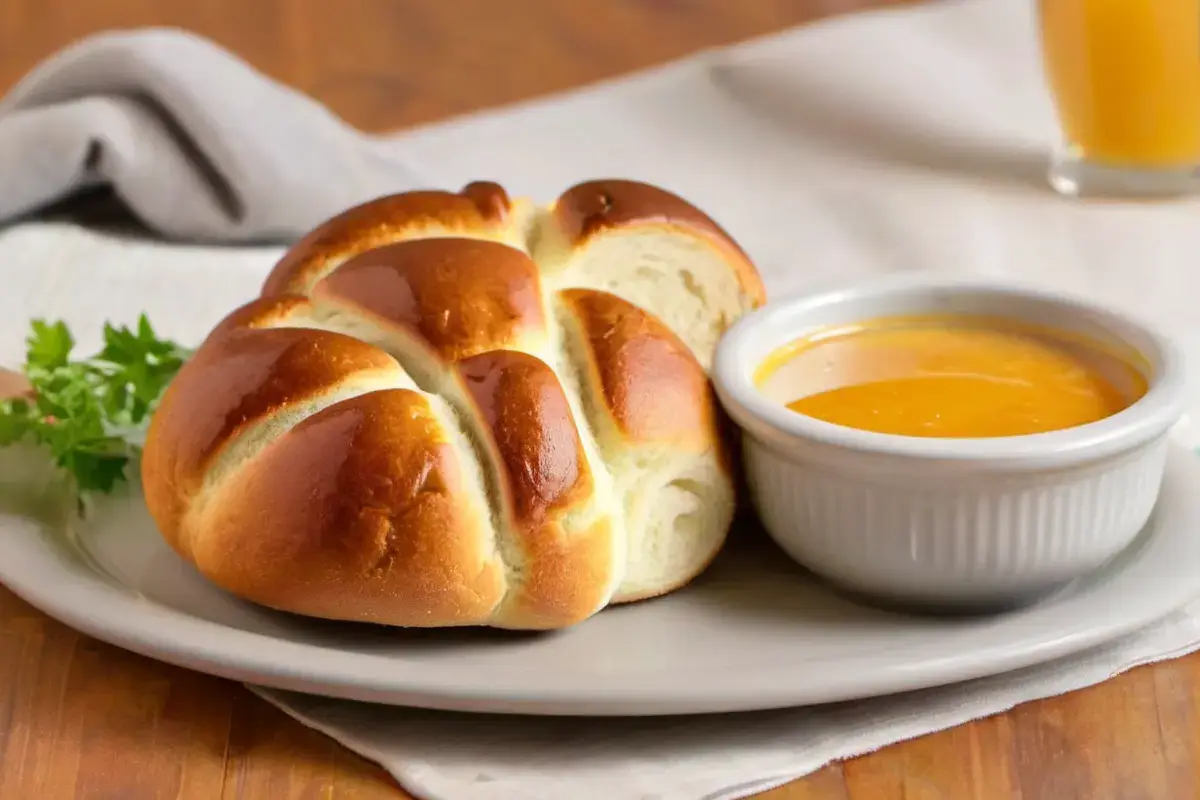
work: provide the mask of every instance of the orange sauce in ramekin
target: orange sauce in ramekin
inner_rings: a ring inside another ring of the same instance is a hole
[[[1064,429],[1104,419],[1128,407],[1148,391],[1146,377],[1127,360],[1080,338],[1010,322],[978,318],[930,316],[871,320],[855,325],[819,331],[779,348],[758,368],[756,383],[793,411],[831,423],[867,431],[908,436],[966,438],[1017,436]]]

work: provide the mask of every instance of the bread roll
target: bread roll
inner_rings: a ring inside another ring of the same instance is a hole
[[[545,630],[577,624],[611,604],[653,597],[679,588],[703,571],[724,543],[735,507],[733,465],[707,372],[716,340],[733,321],[765,300],[761,281],[746,255],[713,221],[675,195],[641,183],[611,180],[575,185],[547,209],[511,199],[496,183],[473,183],[459,193],[420,191],[379,198],[334,217],[294,245],[271,271],[260,296],[221,321],[168,388],[147,435],[141,470],[149,509],[166,541],[215,585],[252,602],[301,615],[409,627],[485,626]]]

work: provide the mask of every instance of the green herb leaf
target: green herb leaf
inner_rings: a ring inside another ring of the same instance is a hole
[[[41,320],[34,320],[32,324],[32,333],[26,338],[27,348],[26,365],[49,370],[66,365],[75,343],[66,325],[60,321],[53,324],[48,324]]]
[[[159,338],[144,314],[134,328],[104,325],[102,350],[90,359],[72,360],[75,339],[62,321],[33,320],[27,343],[25,373],[33,388],[32,397],[0,400],[0,446],[27,440],[47,448],[55,463],[73,479],[80,492],[111,492],[126,476],[126,465],[139,454],[143,430],[170,381],[190,355],[190,351],[171,341]]]

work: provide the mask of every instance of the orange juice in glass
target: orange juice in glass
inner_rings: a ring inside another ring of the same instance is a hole
[[[1038,0],[1041,40],[1046,76],[1066,142],[1052,163],[1050,181],[1058,191],[1072,195],[1111,195],[1142,196],[1188,194],[1200,189],[1200,0]]]

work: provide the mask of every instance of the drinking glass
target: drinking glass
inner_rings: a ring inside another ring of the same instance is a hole
[[[1048,178],[1055,190],[1071,196],[1156,196],[1200,193],[1200,0],[1036,0],[1044,68],[1064,139],[1053,157]]]

